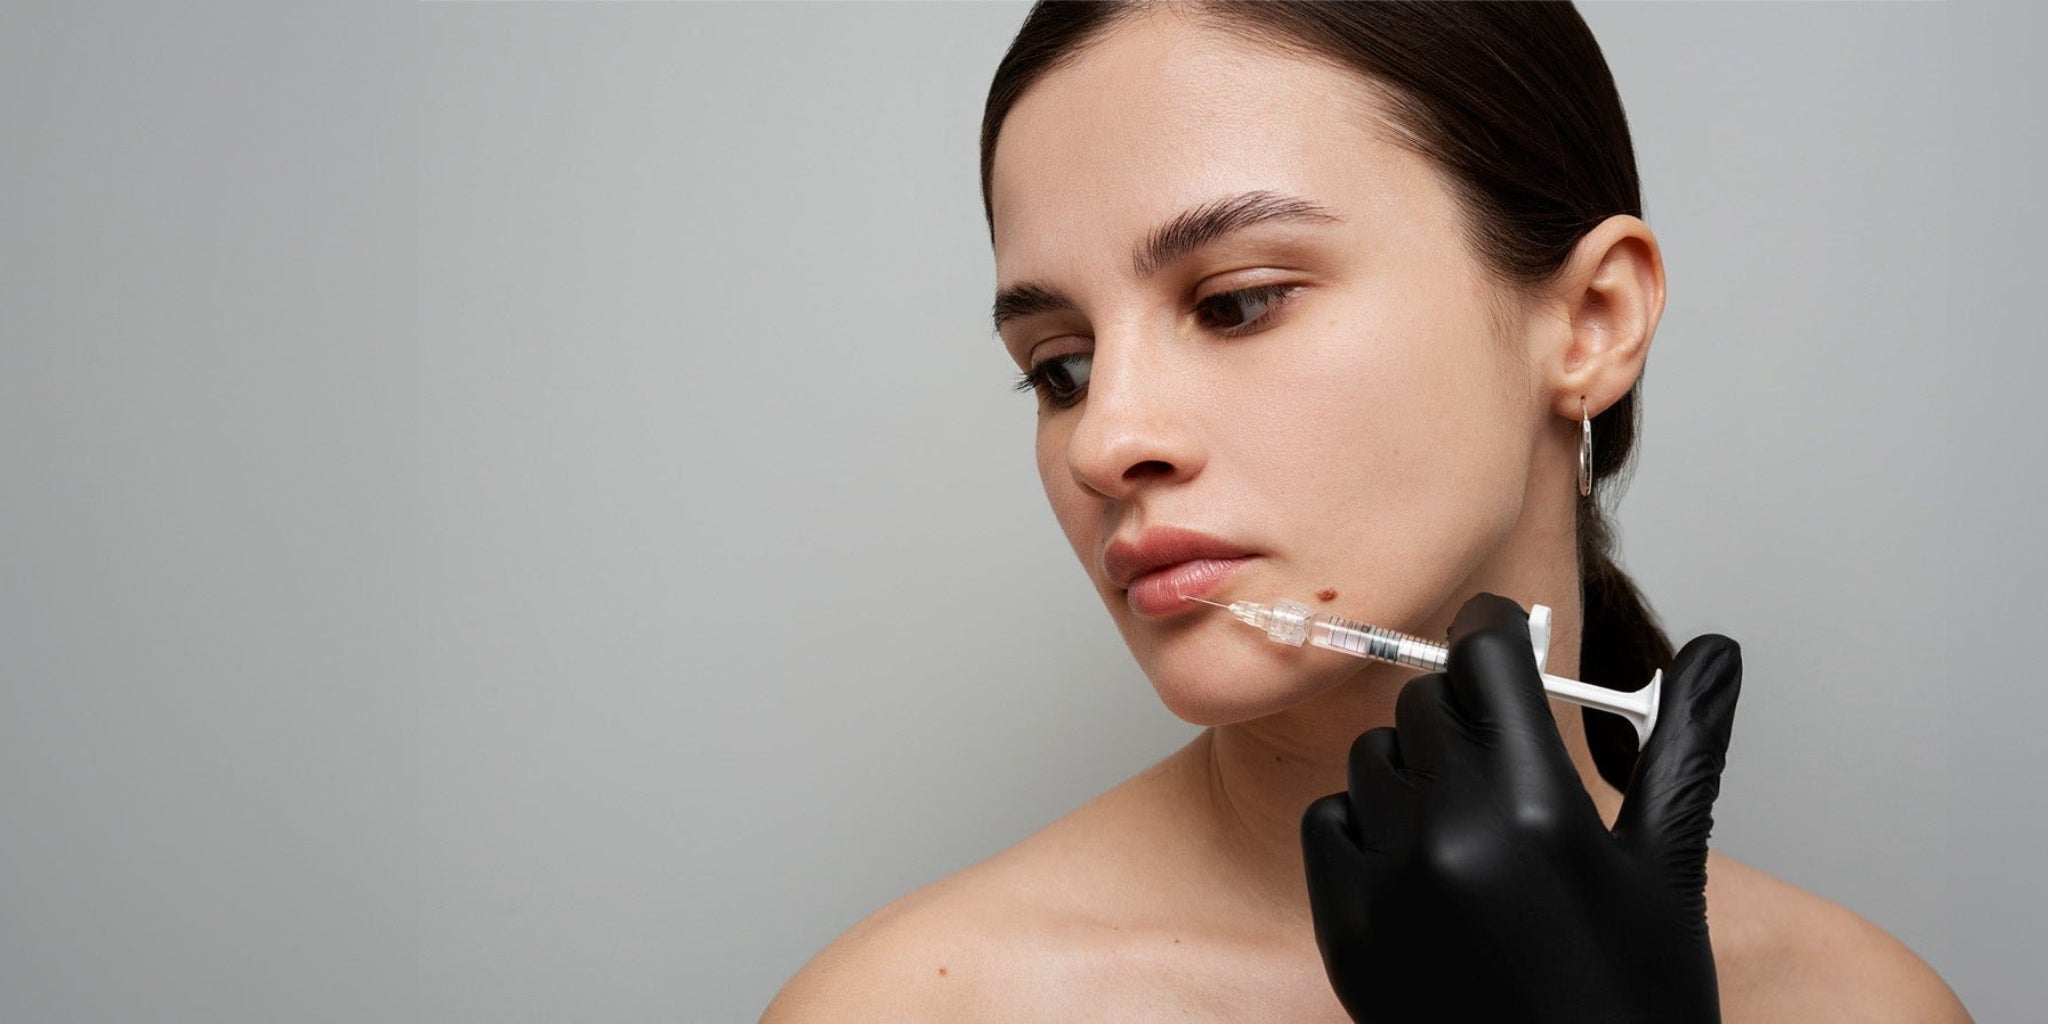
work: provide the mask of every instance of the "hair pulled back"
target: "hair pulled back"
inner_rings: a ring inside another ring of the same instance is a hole
[[[1570,3],[1221,2],[1198,0],[1165,5],[1171,12],[1266,46],[1349,69],[1384,89],[1392,128],[1445,175],[1461,201],[1467,236],[1483,265],[1505,283],[1528,287],[1553,277],[1585,234],[1612,214],[1642,215],[1639,180],[1625,114],[1608,66],[1589,28]],[[1593,494],[1578,501],[1576,544],[1584,609],[1580,678],[1595,685],[1632,691],[1671,662],[1673,646],[1643,596],[1613,558],[1613,525],[1605,510],[1631,455],[1637,429],[1640,378],[1629,392],[1593,419]],[[1111,28],[1156,6],[1148,0],[1040,2],[1029,13],[992,79],[981,130],[980,169],[985,215],[994,234],[990,180],[998,135],[1009,111],[1035,82],[1072,61]],[[1635,755],[1635,735],[1622,718],[1587,710],[1589,744],[1603,778],[1625,788]]]

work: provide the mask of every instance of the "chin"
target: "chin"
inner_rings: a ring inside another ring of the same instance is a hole
[[[1148,637],[1144,643],[1132,643],[1133,653],[1167,709],[1179,718],[1197,726],[1228,725],[1264,717],[1296,705],[1336,682],[1323,672],[1311,672],[1305,650],[1272,644],[1231,624],[1215,622],[1221,629],[1209,629],[1207,623],[1172,637]]]

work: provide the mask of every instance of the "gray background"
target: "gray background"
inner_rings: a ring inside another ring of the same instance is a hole
[[[1031,468],[1031,408],[986,325],[994,274],[976,194],[976,127],[988,80],[1024,6],[6,5],[0,9],[0,1017],[11,1021],[748,1021],[812,952],[884,901],[1002,848],[1175,747],[1193,731],[1160,709],[1059,536]],[[1715,838],[1722,849],[1861,911],[1923,953],[1986,1021],[2032,1015],[2043,948],[2039,665],[2042,459],[2038,18],[2014,6],[1591,6],[1628,107],[1672,292],[1648,372],[1642,461],[1622,511],[1625,557],[1678,638],[1718,629],[1744,642],[1749,678]]]

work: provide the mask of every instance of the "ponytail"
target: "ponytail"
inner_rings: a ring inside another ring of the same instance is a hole
[[[1667,668],[1675,655],[1670,640],[1637,586],[1611,557],[1611,527],[1597,503],[1583,500],[1577,530],[1584,618],[1580,649],[1580,680],[1606,688],[1629,691],[1641,688],[1654,672]],[[1637,735],[1626,719],[1612,713],[1582,709],[1589,748],[1601,777],[1619,789],[1626,789],[1637,753]]]

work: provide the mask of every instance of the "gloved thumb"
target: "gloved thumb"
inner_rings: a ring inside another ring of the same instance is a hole
[[[1667,882],[1703,900],[1706,851],[1741,682],[1741,649],[1733,639],[1714,633],[1693,638],[1678,652],[1663,681],[1658,721],[1636,764],[1613,832],[1617,841],[1658,866]]]
[[[1369,944],[1371,918],[1368,903],[1375,884],[1368,858],[1359,848],[1351,816],[1349,793],[1340,792],[1321,798],[1310,805],[1302,818],[1301,837],[1314,931],[1328,977],[1339,1000],[1354,1020],[1365,1020],[1367,1010],[1358,991],[1347,981],[1358,971],[1358,965],[1344,962],[1345,954]]]
[[[1366,923],[1364,913],[1371,886],[1370,867],[1356,840],[1347,793],[1335,793],[1313,802],[1304,814],[1301,825],[1304,864],[1317,933],[1334,932],[1339,935],[1362,934]]]

